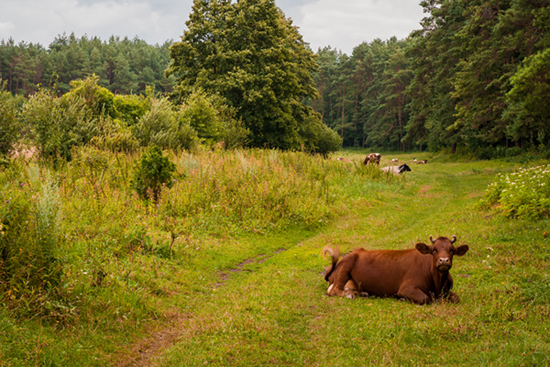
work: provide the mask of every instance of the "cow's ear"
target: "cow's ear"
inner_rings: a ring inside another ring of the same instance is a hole
[[[431,254],[432,252],[432,246],[429,246],[424,243],[417,243],[416,245],[416,249],[423,254]]]
[[[469,246],[465,244],[460,246],[456,248],[455,249],[455,255],[458,256],[462,256],[469,250]]]

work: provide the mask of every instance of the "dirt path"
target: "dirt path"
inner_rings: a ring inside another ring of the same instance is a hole
[[[192,314],[183,314],[176,310],[164,316],[168,320],[147,331],[148,336],[122,352],[114,360],[113,365],[125,367],[148,367],[157,365],[160,357],[164,351],[175,344],[181,339],[194,333],[193,321],[194,317]],[[219,281],[211,285],[214,289],[218,289],[224,286],[230,281],[231,275],[244,271],[245,265],[257,263],[260,264],[282,252],[287,250],[282,248],[269,255],[260,255],[243,261],[236,265],[236,267],[225,271],[218,271]]]

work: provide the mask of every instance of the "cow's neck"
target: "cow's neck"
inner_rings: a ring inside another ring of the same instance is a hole
[[[449,275],[449,271],[439,272],[434,266],[433,271],[433,278],[435,290],[435,297],[436,299],[446,295],[449,291],[448,286]]]

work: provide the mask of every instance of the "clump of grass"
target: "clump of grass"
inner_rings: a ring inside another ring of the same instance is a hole
[[[541,218],[550,216],[550,165],[542,165],[530,168],[521,168],[515,172],[503,175],[498,173],[495,181],[489,185],[485,192],[484,198],[478,203],[481,208],[497,205],[502,209],[502,214],[509,217]]]

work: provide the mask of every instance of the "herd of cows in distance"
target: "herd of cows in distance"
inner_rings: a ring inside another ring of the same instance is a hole
[[[459,302],[459,296],[452,292],[453,280],[450,271],[454,256],[463,256],[469,249],[468,245],[454,246],[457,238],[454,234],[451,238],[443,237],[434,238],[430,236],[431,246],[424,243],[417,243],[414,249],[402,250],[379,250],[371,251],[360,248],[356,248],[353,252],[342,257],[338,248],[331,248],[328,244],[322,251],[323,255],[329,255],[332,263],[325,273],[325,280],[330,284],[326,293],[330,296],[342,296],[353,299],[357,296],[366,297],[372,296],[385,297],[394,297],[419,304],[427,304],[437,300],[444,299],[454,303]],[[412,169],[405,163],[399,166],[389,166],[381,169],[397,175]],[[365,159],[363,165],[375,164],[379,165],[381,157],[380,153],[369,153]],[[416,164],[426,164],[427,160],[418,161],[414,159]],[[336,160],[352,162],[345,158],[340,157]],[[397,158],[391,162],[399,162]]]
[[[403,163],[402,165],[396,166],[391,166],[380,168],[386,172],[390,172],[396,175],[400,174],[404,172],[411,171],[411,169],[407,163]],[[368,153],[362,165],[368,166],[366,165],[374,164],[379,165],[381,158],[381,153]],[[427,164],[427,160],[419,160],[413,159],[413,162],[417,164]],[[338,157],[337,160],[340,161],[351,163],[352,161],[346,158]],[[398,158],[391,159],[392,163],[396,163],[399,161]]]

